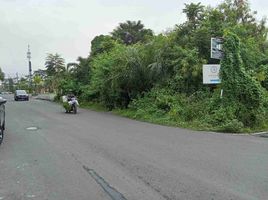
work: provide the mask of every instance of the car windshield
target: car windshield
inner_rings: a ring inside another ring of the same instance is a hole
[[[17,94],[23,95],[21,94],[27,94],[25,90],[19,90],[18,89]]]

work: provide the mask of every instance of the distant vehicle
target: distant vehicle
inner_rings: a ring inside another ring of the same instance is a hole
[[[0,98],[0,146],[3,140],[5,127],[5,105],[4,105],[6,102],[6,100],[1,97]]]
[[[29,96],[25,90],[16,90],[14,94],[14,100],[16,101],[20,100],[24,100],[29,101]]]

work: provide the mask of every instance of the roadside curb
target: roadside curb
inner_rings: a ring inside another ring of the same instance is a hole
[[[39,100],[51,101],[54,101],[55,95],[53,94],[49,95],[37,95],[36,97],[32,97]]]
[[[266,131],[262,132],[259,132],[251,134],[254,135],[259,135],[264,134],[268,134],[268,132]]]
[[[262,132],[250,133],[243,133],[239,134],[241,133],[236,133],[230,135],[239,136],[248,136],[263,137],[267,137],[268,139],[268,132],[266,131]]]
[[[264,132],[253,133],[252,136],[262,137],[267,138],[268,138],[268,132],[264,131]]]

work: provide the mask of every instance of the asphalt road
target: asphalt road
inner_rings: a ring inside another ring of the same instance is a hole
[[[50,102],[32,99],[28,102],[14,102],[11,96],[6,96],[9,100],[6,106],[6,128],[4,141],[0,148],[0,200],[22,200],[27,199],[52,200],[174,200],[268,200],[268,138],[264,138],[252,136],[198,132],[140,122],[116,116],[109,113],[99,113],[82,109],[78,109],[78,115],[65,114],[60,105]],[[33,127],[37,127],[37,130],[26,130]]]

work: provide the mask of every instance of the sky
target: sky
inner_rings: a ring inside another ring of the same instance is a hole
[[[185,16],[182,12],[185,3],[196,3],[200,2],[204,5],[209,5],[214,7],[222,2],[218,0],[138,0],[0,0],[0,67],[7,77],[14,77],[17,72],[20,77],[28,74],[27,48],[29,43],[32,56],[32,65],[33,71],[39,69],[44,69],[45,59],[48,53],[58,53],[65,59],[66,63],[75,62],[78,57],[87,57],[90,51],[90,42],[96,36],[102,34],[108,34],[114,30],[120,23],[129,20],[134,21],[141,20],[145,27],[151,29],[157,34],[172,28],[177,24],[185,22]],[[257,17],[261,18],[268,14],[268,1],[264,0],[250,0],[251,10],[259,11]]]

